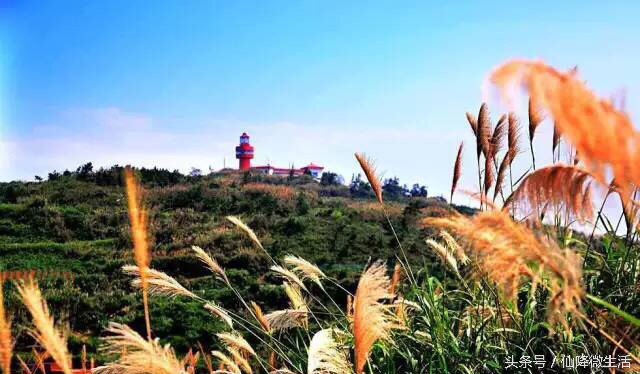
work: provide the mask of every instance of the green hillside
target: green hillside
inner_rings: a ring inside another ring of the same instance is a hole
[[[247,238],[224,218],[229,215],[238,215],[256,232],[271,255],[276,258],[294,254],[316,263],[327,273],[352,288],[366,263],[372,259],[384,259],[392,266],[397,245],[380,205],[376,204],[368,184],[355,177],[350,186],[340,184],[332,173],[319,182],[307,176],[292,178],[243,174],[233,171],[217,173],[206,176],[187,176],[159,169],[139,169],[138,173],[146,192],[144,200],[150,215],[150,234],[152,238],[152,267],[174,276],[190,289],[229,308],[241,308],[229,290],[221,289],[193,255],[191,245],[199,246],[210,252],[220,263],[247,299],[255,300],[267,309],[282,307],[285,299],[279,281],[267,274],[270,262]],[[95,351],[97,341],[108,321],[124,322],[141,331],[144,327],[140,297],[129,284],[131,278],[121,272],[122,265],[133,263],[121,167],[94,171],[85,165],[75,172],[51,173],[46,181],[24,183],[16,182],[0,184],[0,269],[4,271],[26,270],[68,272],[73,279],[43,275],[40,284],[55,316],[63,316],[71,331],[71,352],[78,352],[81,344],[87,344],[90,352]],[[153,298],[151,307],[154,333],[167,339],[180,352],[201,342],[206,345],[221,327],[202,307],[191,301]],[[422,266],[434,256],[424,245],[425,234],[415,224],[421,216],[439,214],[450,209],[443,199],[406,194],[393,178],[385,186],[391,200],[385,207],[412,263]],[[17,349],[25,349],[30,342],[25,333],[27,317],[14,292],[7,292],[8,308],[19,331]],[[330,294],[343,295],[327,286]]]

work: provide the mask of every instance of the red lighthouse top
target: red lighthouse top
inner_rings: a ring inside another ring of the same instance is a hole
[[[249,170],[251,167],[250,161],[254,156],[254,148],[250,144],[249,140],[249,136],[244,131],[240,137],[240,144],[236,148],[236,158],[239,159],[239,170]]]

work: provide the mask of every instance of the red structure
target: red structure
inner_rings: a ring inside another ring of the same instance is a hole
[[[251,167],[251,160],[254,156],[254,148],[250,145],[249,140],[249,136],[244,132],[240,137],[240,144],[236,148],[236,158],[239,159],[239,170],[249,170]]]
[[[251,161],[254,157],[254,147],[250,145],[249,137],[244,131],[240,137],[240,144],[236,148],[236,158],[239,159],[239,170],[245,171],[252,170],[263,174],[287,176],[289,175],[298,176],[306,174],[310,175],[315,178],[320,178],[324,167],[312,163],[306,166],[299,168],[293,168],[293,166],[285,168],[276,167],[269,165],[251,167]]]

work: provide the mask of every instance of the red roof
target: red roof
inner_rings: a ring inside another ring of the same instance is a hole
[[[312,169],[324,169],[324,167],[310,163],[310,164],[302,168],[305,169],[303,168]]]

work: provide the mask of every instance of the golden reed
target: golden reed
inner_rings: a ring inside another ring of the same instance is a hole
[[[144,313],[147,336],[147,340],[151,340],[151,329],[150,316],[148,302],[148,289],[147,272],[150,262],[150,257],[147,230],[147,222],[148,216],[146,210],[140,207],[141,203],[141,190],[131,167],[125,167],[125,178],[129,217],[130,219],[131,231],[134,247],[134,258],[140,272],[140,277],[143,299]]]

